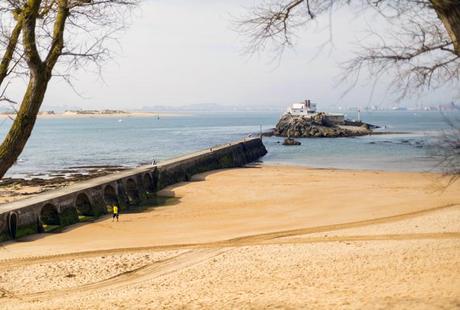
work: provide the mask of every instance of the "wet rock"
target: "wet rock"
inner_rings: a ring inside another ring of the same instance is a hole
[[[292,138],[286,138],[283,143],[283,145],[291,146],[294,145],[301,145],[301,142],[298,141]]]
[[[21,186],[37,186],[53,188],[64,186],[72,182],[82,181],[97,177],[106,175],[114,172],[126,170],[128,167],[108,166],[101,167],[103,168],[83,170],[85,173],[78,172],[71,168],[63,170],[55,170],[50,173],[48,178],[41,178],[37,177],[27,178],[9,178],[7,177],[0,180],[0,188],[10,186],[16,185]],[[60,176],[64,174],[69,174],[66,176]]]
[[[333,123],[328,119],[325,113],[318,113],[312,117],[287,115],[283,115],[274,129],[275,136],[292,137],[296,138],[303,137],[345,137],[366,135],[371,133],[371,125],[360,122],[354,122],[353,125],[344,126],[340,126]]]
[[[379,126],[367,123],[361,121],[357,121],[347,120],[348,119],[344,120],[344,125],[349,126],[364,127],[368,129],[377,129],[381,127]]]

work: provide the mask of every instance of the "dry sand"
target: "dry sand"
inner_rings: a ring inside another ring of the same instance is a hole
[[[136,214],[121,214],[119,224],[106,217],[91,224],[76,225],[63,233],[31,236],[18,242],[5,243],[0,249],[0,309],[106,309],[210,308],[214,309],[283,308],[369,308],[405,308],[409,309],[460,308],[460,185],[456,183],[446,189],[439,186],[446,181],[434,174],[309,169],[296,167],[264,166],[213,172],[195,177],[193,182],[179,184],[163,190],[162,194],[180,198],[175,204]]]

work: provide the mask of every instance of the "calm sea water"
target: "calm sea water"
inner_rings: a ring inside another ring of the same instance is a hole
[[[264,129],[273,128],[281,113],[223,113],[221,114],[199,114],[179,117],[145,118],[124,117],[120,120],[116,118],[46,119],[39,119],[32,135],[24,151],[16,165],[8,172],[8,176],[23,177],[46,174],[56,170],[79,166],[98,165],[119,165],[134,166],[144,163],[150,162],[154,159],[158,161],[211,146],[236,140],[258,131],[261,124]],[[436,167],[436,161],[430,157],[424,144],[432,137],[448,126],[439,112],[399,112],[372,112],[362,113],[362,119],[367,122],[385,127],[392,131],[404,131],[410,133],[394,135],[382,135],[348,138],[301,139],[302,145],[297,147],[287,147],[280,144],[281,138],[273,137],[263,139],[269,153],[263,158],[263,162],[303,165],[314,167],[324,167],[393,170],[398,171],[431,171]],[[11,124],[9,120],[0,125],[0,137],[3,138]]]

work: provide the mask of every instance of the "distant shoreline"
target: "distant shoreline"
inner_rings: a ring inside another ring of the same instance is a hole
[[[75,111],[69,111],[61,113],[51,113],[41,112],[38,114],[38,118],[49,119],[72,118],[115,118],[138,117],[146,117],[144,118],[153,117],[181,117],[186,116],[189,114],[181,113],[157,112],[121,112],[113,113],[93,112],[83,113]],[[8,114],[0,113],[0,119],[9,118],[15,118],[17,114]]]

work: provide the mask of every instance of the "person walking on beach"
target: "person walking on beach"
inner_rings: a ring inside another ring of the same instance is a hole
[[[115,219],[115,217],[118,223],[119,220],[119,210],[117,205],[113,205],[113,212],[112,223]]]

